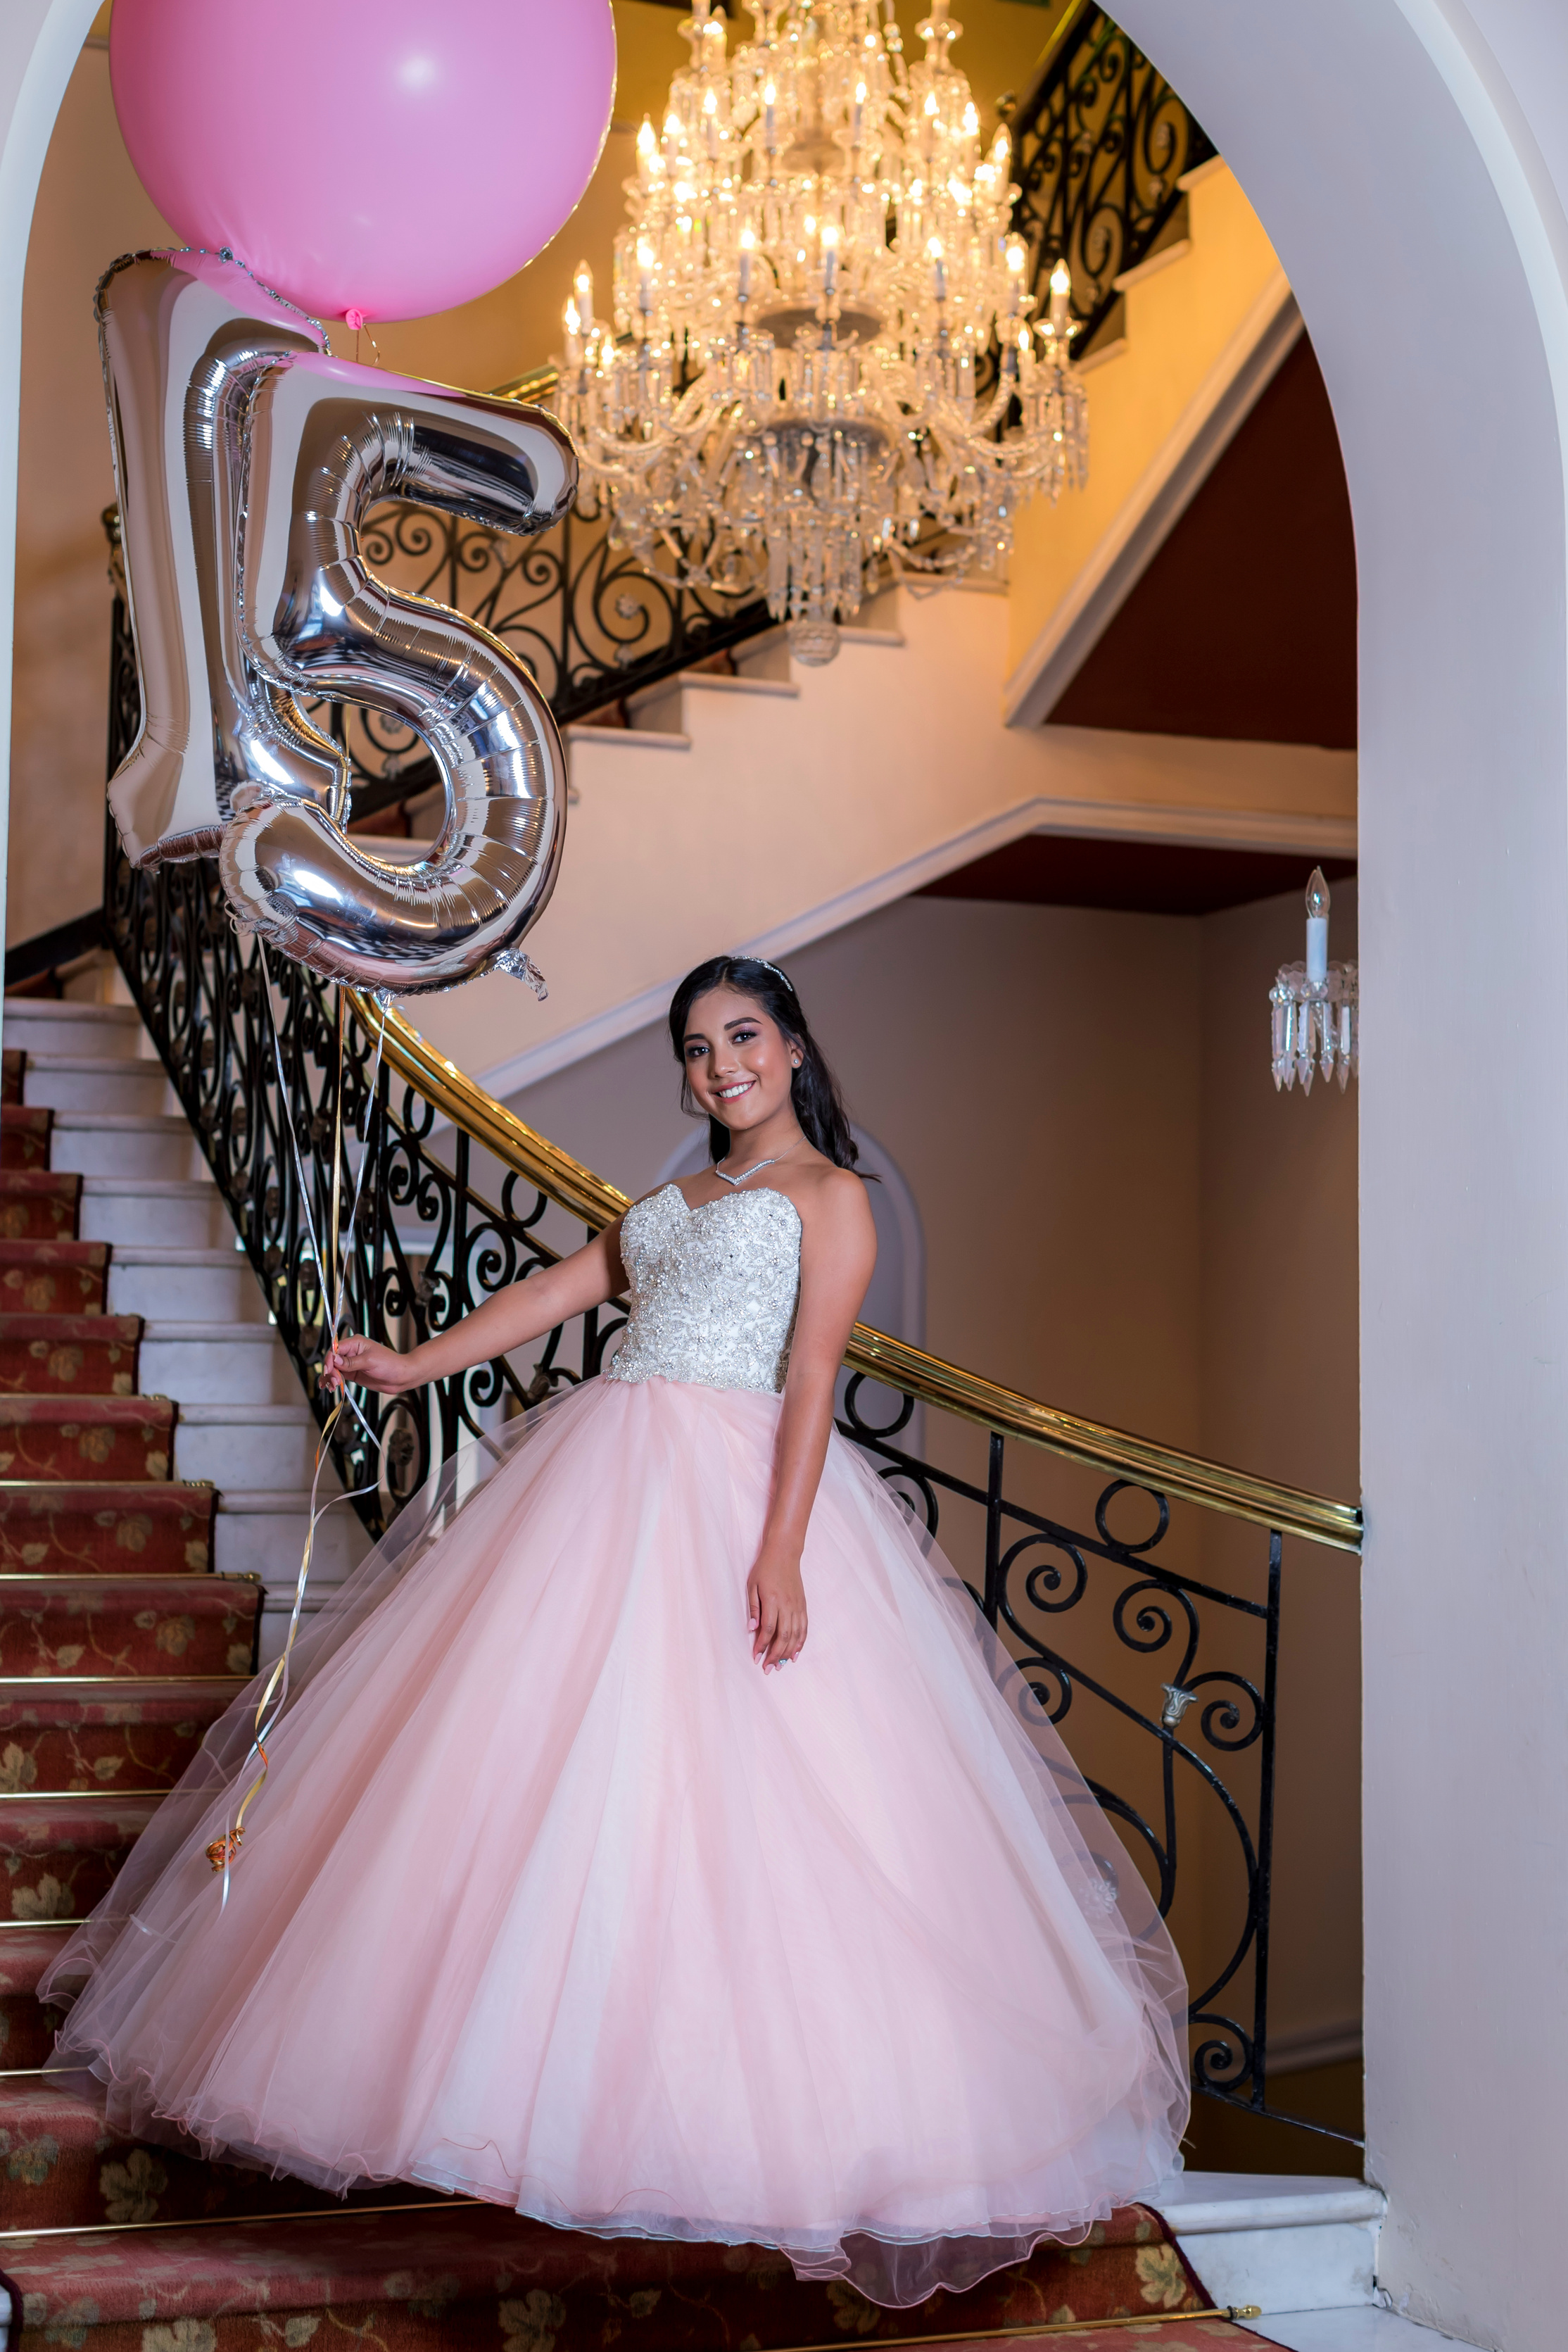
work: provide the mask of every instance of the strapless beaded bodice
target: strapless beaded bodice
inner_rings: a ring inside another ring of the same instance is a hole
[[[621,1246],[632,1301],[628,1328],[606,1376],[612,1381],[641,1381],[653,1377],[728,1390],[782,1391],[799,1293],[800,1223],[795,1207],[776,1190],[741,1191],[692,1210],[674,1183],[632,1205],[622,1221]]]

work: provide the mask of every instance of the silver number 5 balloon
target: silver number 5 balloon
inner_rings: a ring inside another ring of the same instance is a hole
[[[566,805],[564,756],[549,709],[518,657],[476,622],[429,600],[393,593],[371,575],[360,552],[360,527],[371,502],[404,496],[515,534],[545,530],[568,510],[577,481],[570,441],[552,418],[498,401],[333,360],[319,329],[223,255],[165,252],[128,257],[99,283],[98,307],[142,701],[141,730],[109,790],[127,854],[139,865],[216,853],[225,894],[238,921],[327,977],[405,994],[449,986],[491,968],[538,981],[519,943],[549,898],[560,856]],[[298,696],[343,698],[384,710],[417,732],[432,752],[446,789],[444,824],[423,863],[396,866],[370,856],[345,835],[350,776],[341,752],[299,709]]]

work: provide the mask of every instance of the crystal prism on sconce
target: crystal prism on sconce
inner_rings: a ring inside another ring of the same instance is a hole
[[[1270,991],[1272,1065],[1275,1087],[1291,1088],[1299,1079],[1303,1093],[1309,1093],[1319,1070],[1325,1081],[1336,1075],[1343,1092],[1350,1076],[1359,1073],[1358,969],[1356,963],[1331,964],[1327,959],[1331,894],[1322,870],[1314,867],[1306,894],[1306,961],[1282,966]]]

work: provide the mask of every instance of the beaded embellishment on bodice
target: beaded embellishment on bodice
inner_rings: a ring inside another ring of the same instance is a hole
[[[621,1245],[632,1300],[628,1328],[605,1377],[634,1382],[654,1377],[710,1387],[779,1391],[783,1388],[799,1293],[800,1220],[792,1203],[775,1189],[739,1192],[692,1209],[674,1183],[632,1206],[622,1221]]]

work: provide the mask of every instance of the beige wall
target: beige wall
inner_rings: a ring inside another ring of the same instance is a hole
[[[100,514],[115,495],[91,295],[97,279],[119,252],[167,239],[167,228],[142,192],[122,148],[110,97],[107,55],[88,48],[73,75],[48,151],[28,251],[24,312],[7,941],[25,940],[89,910],[101,899],[105,751],[110,597]]]
[[[1356,1487],[1354,1097],[1276,1097],[1268,1067],[1266,991],[1279,963],[1301,952],[1301,902],[1293,898],[1200,920],[918,898],[904,901],[788,959],[855,1115],[901,1166],[921,1206],[928,1261],[927,1342],[933,1350],[1051,1402],[1294,1482],[1352,1496]],[[1354,2021],[1359,2013],[1355,1567],[1312,1547],[1289,1550],[1283,1609],[1276,2029],[1300,2034]],[[690,1130],[674,1106],[678,1076],[663,1032],[647,1029],[515,1098],[521,1114],[633,1194],[647,1188]],[[1238,1893],[1229,1848],[1194,1787],[1184,1790],[1178,1821],[1190,1862],[1177,1927],[1194,1977],[1220,1958],[1218,1924]],[[1108,1610],[1125,1580],[1103,1578],[1061,1633],[1062,1650],[1147,1707],[1173,1670],[1167,1652],[1141,1659],[1115,1641]],[[1153,1743],[1117,1728],[1082,1691],[1062,1728],[1085,1769],[1155,1808]],[[1260,1594],[1267,1538],[1179,1513],[1166,1550]],[[1086,1528],[1099,1483],[1025,1447],[1010,1448],[1007,1491],[1031,1507]],[[984,1442],[964,1424],[928,1417],[931,1458],[971,1479],[984,1476]],[[956,1504],[941,1528],[956,1562],[973,1573],[981,1538],[976,1513]],[[1354,893],[1336,891],[1334,952],[1353,953]],[[1226,1657],[1256,1672],[1260,1654],[1242,1643]],[[1250,1788],[1249,1757],[1225,1776]]]

